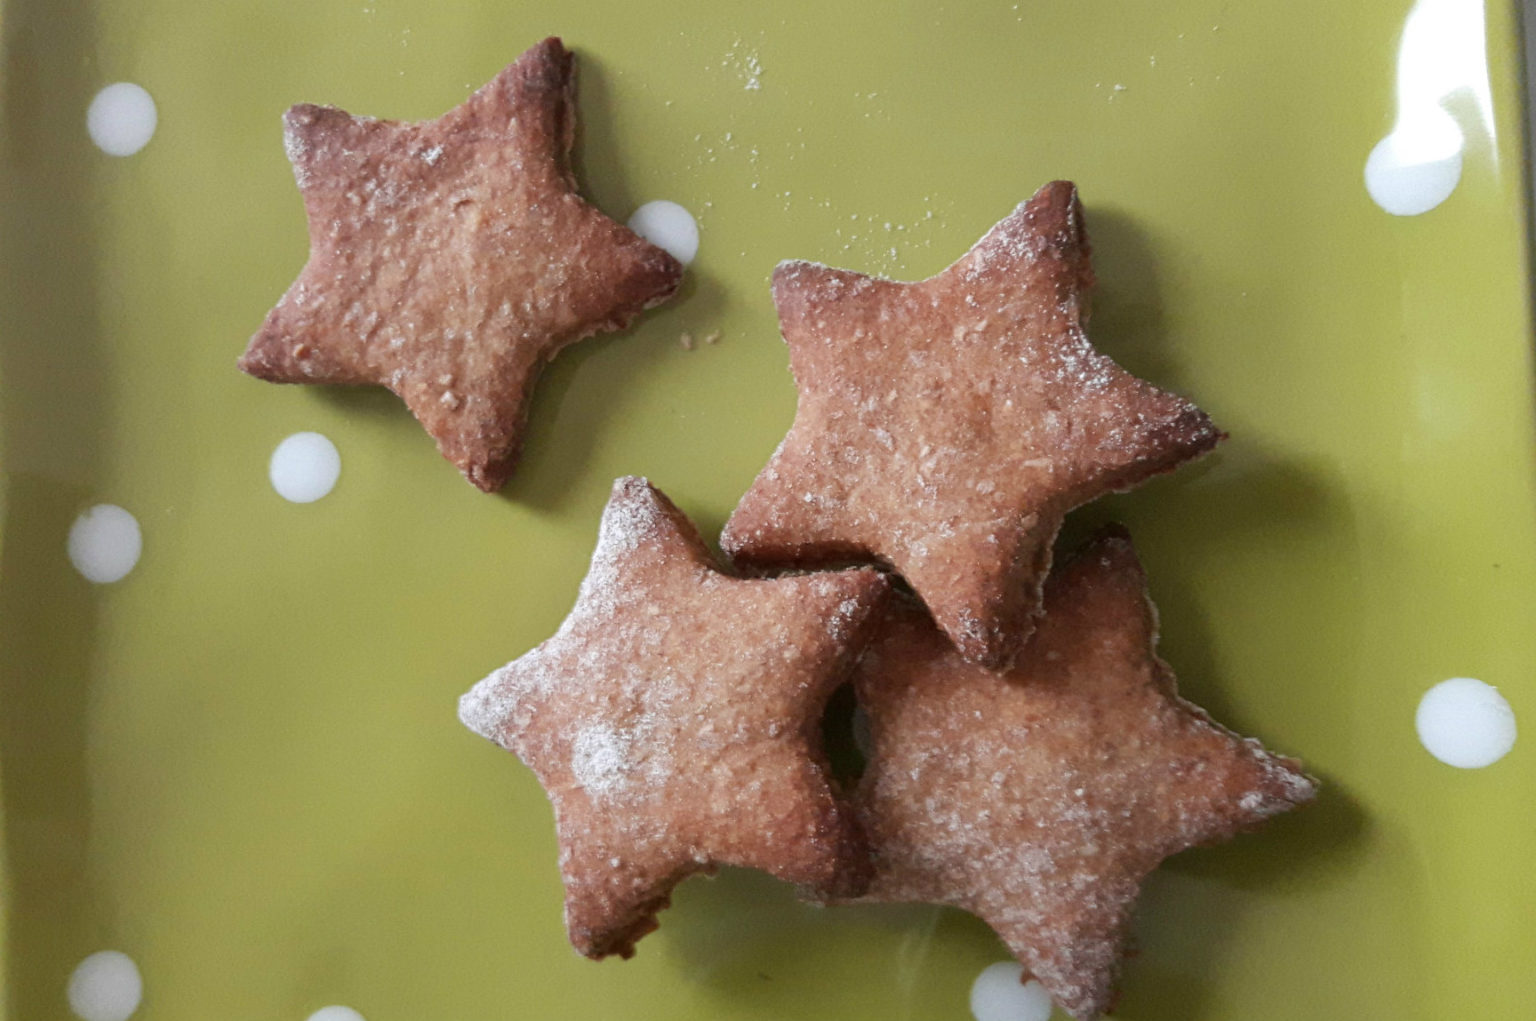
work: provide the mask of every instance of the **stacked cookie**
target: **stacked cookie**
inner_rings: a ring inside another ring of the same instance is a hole
[[[1172,673],[1156,655],[1156,619],[1130,538],[1110,529],[1054,569],[1051,551],[1068,510],[1207,453],[1222,437],[1200,409],[1129,374],[1090,346],[1083,328],[1093,275],[1081,208],[1072,184],[1049,183],[939,276],[907,284],[796,261],[778,267],[772,289],[800,398],[793,428],[728,521],[720,544],[735,566],[724,570],[677,507],[642,478],[616,482],[575,608],[554,636],[477,684],[459,703],[463,722],[524,760],[555,805],[568,934],[583,955],[630,955],[682,878],[726,864],[764,869],[823,901],[921,901],[955,905],[983,917],[1063,1008],[1084,1019],[1109,1008],[1139,882],[1170,853],[1231,836],[1314,795],[1299,766],[1223,729],[1176,693]],[[572,56],[553,38],[535,46],[453,112],[420,125],[373,120],[322,107],[296,106],[285,121],[287,147],[310,219],[311,258],[241,358],[242,369],[268,381],[383,384],[402,397],[448,458],[480,489],[500,487],[519,455],[529,393],[539,370],[566,343],[622,325],[677,290],[682,266],[579,198],[568,162],[575,121]],[[831,692],[850,680],[870,723],[868,766],[852,792],[830,776],[820,725]]]
[[[800,396],[794,427],[729,520],[720,543],[746,577],[723,570],[679,511],[643,478],[617,481],[576,607],[555,636],[476,685],[460,702],[461,719],[532,767],[555,805],[569,937],[584,955],[629,955],[683,877],[723,865],[752,866],[798,884],[817,900],[921,901],[956,905],[983,917],[1065,1010],[1086,1019],[1108,1010],[1139,883],[1168,854],[1228,837],[1313,797],[1313,785],[1296,764],[1226,730],[1176,694],[1172,672],[1155,656],[1156,617],[1129,536],[1109,529],[1052,570],[1052,546],[1065,512],[1107,491],[1123,489],[1211,449],[1221,436],[1199,409],[1128,374],[1090,346],[1083,331],[1084,294],[1092,279],[1080,207],[1070,184],[1049,184],[941,275],[909,285],[796,262],[778,268],[773,291]],[[850,678],[870,724],[869,764],[847,797],[830,777],[819,725],[831,691]]]

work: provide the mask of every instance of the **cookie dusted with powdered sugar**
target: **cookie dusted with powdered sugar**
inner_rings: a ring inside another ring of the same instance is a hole
[[[1065,512],[1104,493],[1126,489],[1211,449],[1222,435],[1196,406],[1130,375],[1090,345],[1083,328],[1092,273],[1080,206],[1073,185],[1055,181],[998,224],[959,261],[928,281],[902,283],[803,262],[782,263],[774,274],[773,293],[800,397],[793,427],[727,523],[721,543],[736,562],[758,567],[878,558],[905,577],[967,659],[996,667],[1011,661],[1032,627],[1055,538]]]
[[[872,747],[857,798],[875,869],[867,900],[944,903],[966,909],[986,921],[1062,1008],[1080,1019],[1094,1019],[1110,1007],[1132,909],[1143,879],[1166,857],[1189,847],[1221,841],[1313,798],[1316,788],[1294,760],[1277,756],[1214,723],[1202,710],[1177,696],[1172,671],[1155,655],[1156,617],[1129,537],[1117,529],[1101,535],[1050,576],[1038,627],[1012,669],[1000,675],[963,660],[915,601],[897,601],[855,674],[855,688],[869,718]]]
[[[554,636],[477,684],[459,703],[464,724],[514,753],[535,772],[555,808],[569,939],[586,956],[629,955],[683,877],[721,865],[750,866],[824,894],[856,894],[867,876],[867,857],[850,814],[833,795],[819,729],[827,698],[851,668],[889,591],[886,577],[870,569],[747,581],[722,573],[685,516],[642,478],[618,480],[603,516],[598,544],[575,607]]]
[[[304,269],[255,334],[238,365],[247,373],[277,383],[381,384],[401,397],[447,458],[478,488],[493,492],[510,476],[521,450],[530,394],[539,372],[563,347],[597,332],[619,329],[678,289],[683,267],[669,255],[603,214],[578,195],[569,160],[576,124],[573,56],[553,37],[530,49],[459,106],[434,120],[416,123],[377,120],[322,106],[296,105],[284,116],[285,144],[306,207],[311,251]]]

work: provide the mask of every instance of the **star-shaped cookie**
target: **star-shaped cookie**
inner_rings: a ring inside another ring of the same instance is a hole
[[[468,727],[513,752],[534,771],[555,807],[569,939],[586,956],[629,955],[683,877],[721,865],[751,866],[817,891],[856,893],[867,874],[867,857],[850,814],[833,796],[819,729],[827,698],[852,667],[889,589],[886,577],[869,568],[753,581],[722,574],[686,517],[642,478],[617,481],[602,521],[598,544],[574,609],[553,637],[476,685],[460,702],[460,717]]]
[[[869,719],[872,748],[857,800],[874,858],[871,901],[949,903],[984,919],[1063,1009],[1085,1020],[1109,1009],[1131,910],[1143,878],[1165,858],[1188,847],[1220,841],[1312,798],[1316,789],[1299,765],[1215,724],[1201,709],[1177,697],[1172,671],[1155,655],[1156,617],[1129,537],[1117,529],[1099,537],[1053,574],[1046,585],[1044,615],[1012,670],[1000,675],[963,660],[914,600],[896,606],[856,672],[855,687]]]
[[[1066,511],[1105,492],[1123,490],[1210,449],[1222,436],[1200,409],[1129,374],[1090,346],[1083,328],[1092,273],[1080,205],[1071,183],[1049,183],[940,275],[910,284],[802,262],[783,262],[774,273],[773,293],[800,398],[793,427],[726,525],[721,545],[740,564],[767,566],[878,558],[904,575],[966,658],[995,667],[1011,661],[1033,624],[1058,527]]]
[[[573,56],[553,37],[531,48],[458,107],[432,121],[409,123],[377,120],[322,106],[296,105],[284,116],[285,144],[305,204],[310,236],[309,262],[254,336],[238,365],[247,373],[277,383],[383,384],[400,396],[451,462],[477,487],[492,492],[506,482],[520,453],[530,392],[540,370],[561,348],[596,332],[623,328],[642,310],[669,298],[681,281],[682,267],[674,258],[601,213],[577,194],[569,157],[576,126]]]

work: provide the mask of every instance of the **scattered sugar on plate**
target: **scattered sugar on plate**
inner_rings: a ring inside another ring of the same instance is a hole
[[[972,984],[970,995],[970,1010],[975,1021],[1048,1021],[1052,1012],[1052,1002],[1049,994],[1040,983],[1034,980],[1022,982],[1023,967],[1015,961],[1005,961],[993,964],[982,970]]]
[[[1483,768],[1497,762],[1511,750],[1517,738],[1516,720],[1511,706],[1495,687],[1477,679],[1458,677],[1443,681],[1430,688],[1421,699],[1416,714],[1416,728],[1421,743],[1434,757],[1449,765],[1465,769]]]
[[[68,982],[66,993],[71,1011],[83,1021],[127,1021],[139,1007],[143,994],[142,978],[134,961],[121,951],[107,950],[89,955],[75,968]]]
[[[737,37],[721,61],[721,67],[733,70],[740,76],[745,91],[757,91],[761,89],[761,81],[763,69],[758,53],[754,50],[744,48],[743,40]]]

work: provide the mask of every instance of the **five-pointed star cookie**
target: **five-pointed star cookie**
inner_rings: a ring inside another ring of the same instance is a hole
[[[774,274],[773,293],[800,398],[793,427],[728,522],[721,544],[736,561],[760,567],[877,557],[903,574],[968,660],[1003,666],[1017,653],[1038,611],[1053,540],[1066,511],[1107,491],[1123,490],[1210,449],[1222,436],[1198,408],[1127,373],[1091,347],[1082,327],[1093,273],[1074,186],[1055,181],[998,224],[959,261],[928,281],[902,283],[803,262],[782,263]]]
[[[861,888],[868,862],[850,813],[834,799],[821,746],[820,723],[827,698],[851,668],[889,588],[885,577],[870,569],[747,581],[721,573],[686,517],[642,478],[617,481],[601,525],[598,546],[574,609],[553,638],[484,679],[460,700],[460,717],[470,728],[518,755],[534,771],[555,807],[569,939],[586,956],[631,955],[635,940],[651,930],[673,887],[687,875],[721,865],[751,866],[816,890],[849,893]]]
[[[531,48],[458,107],[430,122],[387,122],[314,105],[296,105],[285,115],[285,144],[305,203],[310,235],[310,259],[256,334],[239,363],[245,372],[278,383],[383,384],[401,397],[450,461],[476,486],[490,492],[504,484],[520,453],[530,392],[539,371],[561,348],[596,332],[618,329],[677,290],[683,269],[674,258],[601,213],[577,194],[569,158],[576,125],[573,56],[553,37]]]
[[[1123,531],[1100,536],[1050,577],[1046,587],[1044,615],[1014,667],[1002,676],[963,660],[913,601],[895,608],[855,674],[856,689],[869,718],[873,748],[857,797],[876,867],[869,900],[945,903],[969,910],[984,919],[1064,1009],[1081,1019],[1095,1018],[1109,1007],[1131,910],[1142,879],[1166,857],[1191,846],[1219,841],[1314,797],[1314,786],[1293,760],[1277,757],[1212,722],[1202,710],[1176,696],[1173,674],[1155,654],[1156,620],[1135,553]]]

